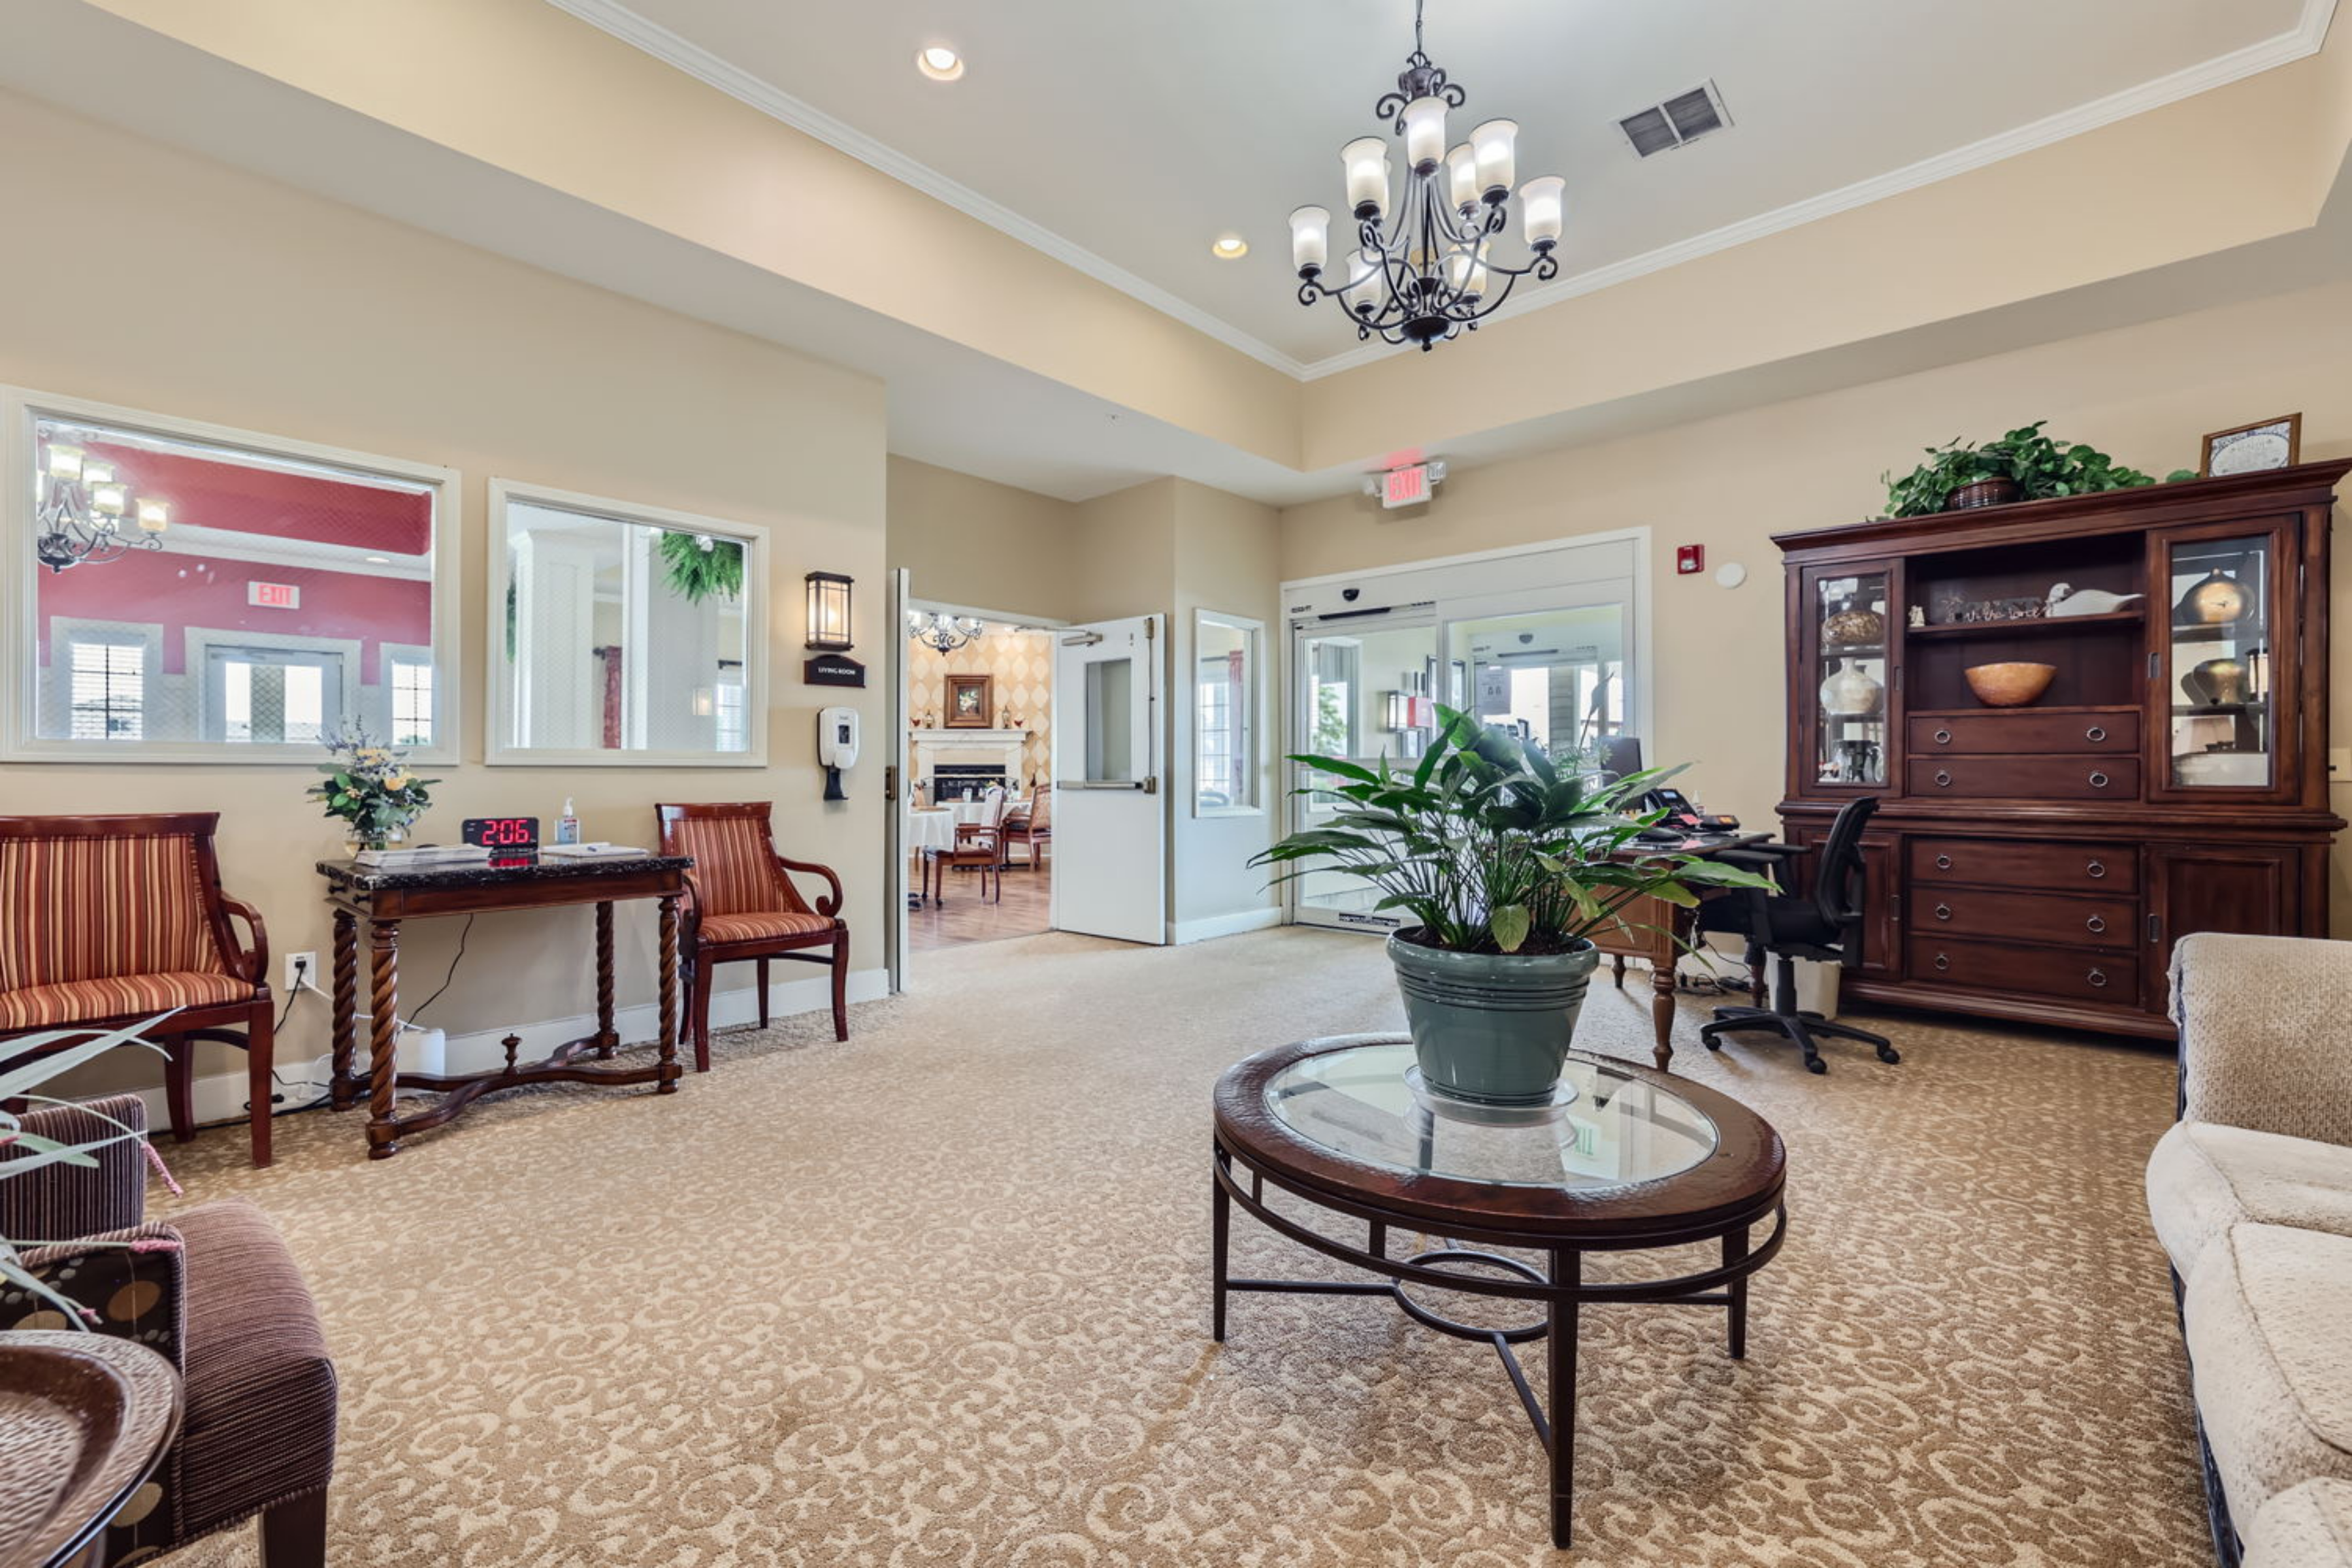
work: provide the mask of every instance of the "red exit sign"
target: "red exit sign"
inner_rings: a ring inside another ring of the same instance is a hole
[[[248,603],[249,606],[288,609],[299,609],[299,587],[294,584],[248,581]]]
[[[1430,487],[1426,465],[1417,465],[1388,471],[1383,477],[1383,508],[1392,509],[1418,504],[1429,499]]]

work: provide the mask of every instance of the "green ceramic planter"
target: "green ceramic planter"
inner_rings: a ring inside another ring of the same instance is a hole
[[[1497,1103],[1538,1103],[1549,1098],[1559,1080],[1578,1016],[1601,954],[1589,942],[1566,953],[1536,955],[1465,953],[1423,946],[1398,933],[1388,938],[1387,952],[1394,964],[1422,1077],[1432,1089],[1463,1098]]]

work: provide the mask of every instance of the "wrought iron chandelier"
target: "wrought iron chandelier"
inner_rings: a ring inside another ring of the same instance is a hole
[[[907,618],[910,637],[944,656],[971,642],[986,631],[986,623],[975,617],[951,616],[945,612],[908,610]]]
[[[53,442],[47,446],[41,468],[34,543],[37,560],[56,574],[79,564],[109,563],[133,550],[161,550],[163,533],[169,526],[169,503],[154,498],[134,498],[110,463],[89,458],[82,447]],[[128,517],[137,531],[127,534],[122,526]]]
[[[1507,226],[1516,168],[1517,123],[1501,118],[1482,122],[1462,144],[1446,149],[1446,112],[1466,103],[1466,91],[1433,63],[1422,47],[1422,3],[1415,0],[1415,46],[1393,91],[1381,97],[1374,112],[1404,139],[1406,173],[1401,195],[1393,193],[1390,143],[1380,135],[1351,141],[1341,151],[1349,214],[1357,225],[1357,242],[1339,288],[1325,286],[1329,213],[1320,206],[1301,206],[1289,216],[1302,306],[1337,298],[1364,341],[1377,335],[1391,345],[1416,342],[1424,352],[1468,329],[1501,306],[1522,277],[1548,282],[1559,272],[1556,248],[1562,229],[1565,180],[1556,175],[1535,178],[1517,187],[1523,236],[1534,258],[1522,267],[1506,267],[1492,255],[1493,241]]]

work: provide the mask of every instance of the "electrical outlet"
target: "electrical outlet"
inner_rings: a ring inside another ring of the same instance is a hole
[[[301,984],[319,985],[320,981],[317,952],[302,952],[285,955],[284,989],[290,996]]]

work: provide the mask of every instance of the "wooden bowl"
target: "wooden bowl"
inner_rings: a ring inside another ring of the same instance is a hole
[[[2047,689],[2057,673],[2056,666],[2032,662],[2000,662],[1968,668],[1963,673],[1975,697],[1986,706],[2004,708],[2027,706],[2037,700]]]

